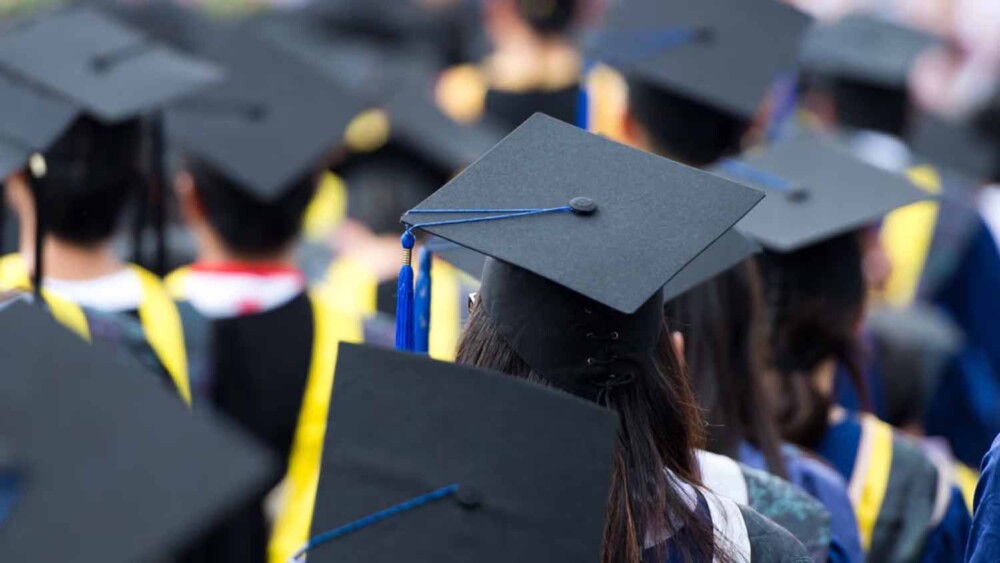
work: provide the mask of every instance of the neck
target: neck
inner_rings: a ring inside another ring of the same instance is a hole
[[[556,89],[568,86],[579,79],[582,65],[579,54],[571,42],[563,37],[542,37],[532,36],[531,39],[519,42],[506,42],[498,44],[497,48],[487,61],[486,67],[492,86],[501,90],[518,91],[538,88],[545,89]]]
[[[124,264],[116,254],[111,241],[102,242],[89,246],[82,246],[51,236],[46,236],[44,243],[44,277],[67,280],[87,280],[113,274],[122,270]],[[24,254],[26,263],[33,265],[34,256],[33,249],[29,249],[28,253]]]
[[[819,364],[812,372],[812,377],[817,390],[825,396],[829,397],[833,395],[837,362],[834,358],[828,358]]]
[[[254,255],[248,255],[243,253],[233,252],[221,247],[207,247],[200,250],[197,261],[206,264],[240,264],[250,266],[274,266],[295,267],[294,248],[290,246],[279,251]]]

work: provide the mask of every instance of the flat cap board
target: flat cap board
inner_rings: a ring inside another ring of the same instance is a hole
[[[607,16],[603,32],[597,36],[592,56],[651,83],[745,118],[754,117],[758,107],[776,79],[795,70],[801,39],[809,24],[809,18],[794,8],[773,0],[701,0],[695,1],[627,0],[616,3]],[[666,38],[672,30],[692,30],[702,33],[701,37],[690,42],[673,45]]]
[[[374,347],[341,344],[312,530],[315,535],[453,483],[479,499],[478,507],[465,507],[451,497],[413,509],[333,541],[309,552],[309,562],[422,563],[458,562],[499,563],[599,562],[618,419],[612,412],[569,395],[513,377]]]
[[[672,279],[664,288],[664,302],[667,302],[712,279],[747,259],[758,253],[761,247],[741,234],[735,229],[730,229],[695,258]]]
[[[481,280],[486,258],[484,254],[478,252],[443,239],[431,238],[425,244],[434,254],[457,268],[477,281]]]
[[[835,23],[829,24],[817,23],[807,34],[803,41],[801,63],[805,70],[823,75],[853,79],[887,87],[904,87],[911,67],[918,55],[939,41],[928,34],[869,16],[859,15],[849,15]]]
[[[18,502],[0,529],[0,559],[7,561],[99,561],[107,563],[159,560],[200,533],[215,520],[259,492],[271,470],[271,458],[223,421],[191,412],[154,376],[116,350],[88,344],[56,323],[38,307],[16,302],[0,311],[0,355],[3,359],[3,375],[0,379],[0,424],[21,478]]]
[[[763,193],[696,169],[610,141],[544,115],[537,113],[445,186],[414,209],[419,210],[444,209],[562,208],[578,197],[590,198],[597,206],[593,214],[555,213],[474,223],[426,227],[425,231],[527,270],[620,311],[631,314],[668,282],[673,276],[742,217],[763,197]],[[410,213],[402,221],[411,225],[456,218],[455,214]]]
[[[792,251],[876,221],[891,210],[928,198],[927,194],[913,185],[906,177],[886,171],[864,162],[830,140],[807,136],[783,141],[762,151],[746,154],[741,160],[754,169],[784,180],[789,185],[781,189],[769,188],[751,178],[733,174],[721,168],[715,168],[718,173],[750,185],[759,185],[768,189],[768,196],[737,225],[742,233],[759,242],[766,248],[777,251]]]
[[[92,6],[80,6],[42,15],[0,35],[0,67],[40,83],[68,98],[100,119],[112,122],[135,116],[197,90],[221,78],[221,71],[215,66],[156,43],[137,29],[130,28]]]
[[[0,73],[0,138],[17,145],[28,151],[44,151],[65,131],[79,113],[69,101],[6,75]]]
[[[203,54],[224,65],[228,72],[227,79],[173,106],[167,113],[167,135],[182,147],[208,161],[265,203],[282,196],[293,181],[320,167],[323,157],[341,143],[346,125],[363,107],[355,96],[296,57],[248,29],[232,29]]]
[[[931,163],[947,167],[975,181],[988,181],[1000,173],[1000,139],[994,138],[977,128],[972,121],[956,121],[927,114],[923,114],[917,121],[911,132],[911,146],[918,158],[925,158]]]

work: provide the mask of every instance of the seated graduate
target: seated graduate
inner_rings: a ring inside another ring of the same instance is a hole
[[[494,48],[478,65],[461,65],[448,69],[442,76],[437,87],[438,104],[444,112],[456,120],[470,122],[486,117],[496,120],[506,130],[512,129],[536,112],[542,112],[569,123],[575,122],[577,118],[579,83],[584,64],[573,37],[580,23],[598,9],[598,2],[591,0],[497,0],[483,4],[484,25]]]
[[[774,419],[769,397],[763,390],[764,373],[767,363],[767,324],[759,275],[753,261],[744,257],[755,249],[749,242],[737,241],[728,253],[718,255],[727,258],[702,274],[712,278],[675,295],[671,290],[678,280],[674,279],[667,286],[666,320],[682,337],[683,353],[699,403],[705,411],[708,431],[708,449],[789,480],[821,501],[829,511],[831,522],[830,561],[864,561],[857,524],[843,478],[827,465],[789,444],[784,444]],[[714,269],[726,266],[730,260],[743,261],[712,277]],[[701,261],[720,243],[716,243],[687,268]]]
[[[782,142],[718,169],[725,177],[740,178],[769,190],[769,196],[740,222],[739,228],[766,248],[759,259],[770,320],[768,394],[775,399],[779,426],[785,439],[818,453],[845,478],[858,521],[863,546],[870,561],[961,561],[970,518],[957,488],[914,443],[871,415],[849,416],[834,407],[833,391],[834,369],[838,362],[852,367],[866,296],[858,231],[889,210],[920,200],[924,195],[903,178],[864,163],[837,146],[821,139],[802,138]]]
[[[889,305],[904,306],[913,302],[934,304],[951,317],[965,332],[966,345],[957,354],[945,380],[953,382],[941,388],[924,420],[929,433],[947,437],[953,450],[966,465],[976,466],[1000,428],[1000,421],[983,405],[997,401],[1000,345],[993,322],[999,307],[994,288],[1000,279],[1000,253],[995,239],[975,206],[974,195],[979,183],[988,179],[997,149],[980,161],[974,155],[989,147],[988,134],[972,143],[939,126],[927,131],[927,119],[915,120],[916,109],[907,89],[907,79],[919,55],[936,43],[932,37],[870,17],[853,16],[834,25],[817,27],[806,40],[803,53],[809,114],[823,127],[837,131],[856,155],[887,170],[906,171],[914,183],[940,199],[906,207],[888,215],[881,226],[881,237],[866,236],[866,264],[877,263],[881,254],[888,262],[874,286]],[[864,368],[871,406],[882,417],[886,402],[876,364]],[[928,134],[934,137],[934,144],[966,153],[957,170],[948,169],[954,158],[939,159],[940,149],[912,151],[906,140],[925,146]],[[839,370],[837,384],[838,402],[851,409],[860,407],[857,392],[848,381],[844,370]],[[869,49],[874,40],[886,48]],[[969,156],[975,165],[968,168]]]
[[[969,563],[984,563],[996,560],[1000,553],[1000,494],[997,473],[1000,461],[1000,436],[998,436],[992,447],[984,458],[981,468],[981,478],[976,490],[975,501],[975,510],[966,559]]]
[[[123,262],[115,251],[115,235],[130,197],[148,187],[143,172],[143,117],[175,98],[205,85],[217,75],[217,69],[155,42],[93,7],[54,11],[39,16],[31,23],[3,35],[0,65],[5,72],[2,83],[3,137],[15,152],[24,151],[12,170],[4,170],[7,196],[20,220],[20,253],[0,258],[0,288],[30,288],[29,274],[38,279],[46,292],[63,297],[68,308],[77,305],[99,311],[137,317],[144,337],[184,399],[189,400],[186,359],[178,312],[157,277],[139,266]],[[149,48],[122,65],[120,37],[126,33],[148,43]],[[163,88],[143,87],[151,80],[171,84]],[[70,38],[66,29],[86,30]]]
[[[205,534],[203,541],[183,557],[188,561],[263,561],[267,559],[271,516],[276,519],[271,558],[284,561],[296,545],[282,552],[279,546],[288,530],[308,529],[338,341],[362,339],[361,319],[337,310],[318,294],[308,292],[304,277],[294,264],[294,246],[326,154],[341,141],[346,124],[359,108],[351,96],[307,65],[245,29],[235,29],[209,54],[228,68],[226,80],[170,109],[166,116],[169,139],[183,151],[183,161],[175,183],[182,213],[197,239],[198,262],[172,275],[168,283],[180,302],[191,359],[195,404],[226,414],[284,461],[271,476],[270,487],[285,484],[275,491],[266,514],[263,493],[239,509],[228,521]]]
[[[697,508],[718,502],[733,508],[732,502],[701,486],[701,472],[695,451],[701,426],[686,375],[669,341],[662,314],[662,284],[756,203],[760,195],[715,177],[614,143],[548,117],[537,114],[429,199],[405,215],[404,248],[415,230],[423,230],[491,256],[484,268],[481,288],[460,343],[457,361],[547,385],[617,411],[622,422],[607,513],[602,561],[698,561],[718,557],[737,560],[808,560],[807,552],[792,536],[751,509]],[[397,347],[410,350],[408,307],[404,299],[397,322]],[[676,241],[666,253],[660,243],[665,240]],[[727,540],[711,541],[713,528]],[[719,528],[726,521],[736,526],[728,532]]]

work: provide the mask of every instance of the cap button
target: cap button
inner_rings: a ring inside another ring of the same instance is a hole
[[[808,199],[810,195],[808,190],[803,185],[795,185],[785,193],[785,198],[789,201],[795,203],[799,203]]]
[[[597,211],[597,205],[595,201],[587,197],[576,197],[570,200],[569,205],[574,214],[583,215],[590,215]]]
[[[469,510],[475,509],[481,506],[483,501],[482,496],[478,491],[470,487],[465,486],[461,486],[453,493],[458,504],[462,507]]]

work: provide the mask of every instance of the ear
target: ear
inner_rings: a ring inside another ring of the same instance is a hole
[[[629,145],[644,150],[651,150],[652,146],[647,132],[645,128],[634,116],[630,110],[627,110],[621,114],[622,123],[621,130],[624,136],[624,141]]]
[[[685,358],[685,343],[683,334],[678,331],[673,331],[671,334],[671,342],[679,362],[683,365]]]
[[[185,221],[192,225],[200,224],[205,221],[205,215],[203,206],[199,196],[193,176],[185,170],[175,175],[174,182],[175,191],[178,199],[180,212]]]
[[[3,195],[5,204],[10,206],[23,222],[29,216],[34,216],[34,199],[26,177],[23,172],[16,172],[8,176],[4,181],[4,186]]]

